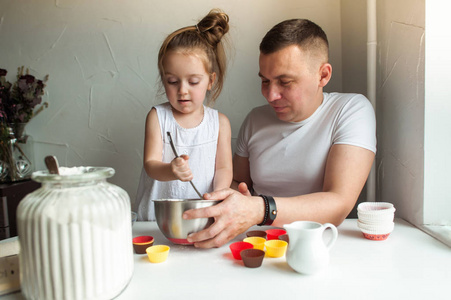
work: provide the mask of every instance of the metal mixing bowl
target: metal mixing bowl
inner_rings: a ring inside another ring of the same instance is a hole
[[[184,220],[182,217],[183,212],[192,209],[208,207],[217,204],[223,200],[182,199],[160,199],[158,200],[152,200],[155,205],[155,213],[158,226],[161,231],[169,240],[175,244],[181,244],[185,245],[190,244],[187,240],[187,236],[191,233],[197,232],[209,227],[214,222],[214,218],[201,218],[189,220]]]

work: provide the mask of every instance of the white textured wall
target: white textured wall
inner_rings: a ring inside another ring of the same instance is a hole
[[[358,0],[341,0],[340,10],[341,14],[342,60],[343,69],[342,74],[342,91],[346,93],[359,93],[367,96],[367,24],[366,1]],[[361,202],[366,201],[366,185],[362,191],[356,205],[348,217],[357,218],[357,205]]]
[[[450,180],[449,171],[451,167],[450,151],[451,145],[451,91],[449,81],[449,68],[451,64],[451,32],[449,28],[449,12],[451,8],[451,2],[446,0],[427,0],[426,5],[426,42],[425,54],[426,58],[425,77],[425,160],[424,223],[436,225],[451,225],[451,195],[449,191]],[[449,240],[451,236],[448,231],[446,235]]]
[[[377,0],[378,61],[377,66],[377,96],[376,103],[378,150],[376,158],[377,186],[377,201],[393,202],[397,209],[396,216],[421,225],[423,221],[424,139],[424,86],[425,8],[425,0]],[[348,92],[356,91],[366,95],[366,1],[354,0],[341,0],[343,71],[343,91]],[[361,200],[366,200],[362,193]]]
[[[194,1],[172,0],[161,1],[139,0],[48,0],[32,1],[0,0],[0,68],[8,69],[10,81],[14,78],[16,68],[23,65],[30,68],[32,74],[40,78],[50,75],[44,100],[49,102],[50,107],[30,122],[26,129],[36,142],[35,149],[38,170],[44,168],[43,158],[49,154],[56,155],[62,166],[96,165],[113,167],[117,172],[111,181],[125,189],[133,200],[141,167],[145,116],[152,105],[162,102],[165,98],[157,98],[157,77],[156,56],[161,42],[167,34],[180,27],[194,24],[212,8],[219,7],[229,13],[233,51],[224,92],[218,100],[216,107],[230,118],[235,138],[241,122],[252,107],[266,103],[260,92],[258,73],[258,45],[265,32],[280,21],[290,18],[308,18],[321,25],[330,38],[331,52],[331,61],[334,67],[333,79],[328,86],[328,91],[341,91],[341,43],[340,0],[239,0],[200,0]]]
[[[360,93],[366,95],[367,91],[367,20],[366,1],[362,0],[341,0],[342,53],[343,77],[342,82],[343,92],[350,93]]]
[[[378,26],[378,51],[379,55],[378,70],[377,105],[377,121],[378,151],[377,156],[378,192],[378,200],[394,203],[397,208],[396,216],[421,225],[423,216],[424,144],[424,69],[425,61],[424,56],[425,38],[425,0],[377,0]]]

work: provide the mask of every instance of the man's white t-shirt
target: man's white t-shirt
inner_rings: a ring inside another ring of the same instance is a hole
[[[317,192],[322,190],[327,157],[332,144],[345,144],[361,147],[376,153],[376,123],[374,110],[368,99],[359,94],[323,93],[324,97],[321,105],[309,118],[300,122],[286,122],[278,119],[273,109],[269,104],[255,108],[249,113],[241,127],[237,141],[236,154],[249,159],[251,177],[255,194],[262,194],[286,197],[294,196]]]

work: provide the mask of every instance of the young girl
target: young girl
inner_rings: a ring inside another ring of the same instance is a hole
[[[190,184],[191,180],[201,194],[229,187],[232,180],[231,130],[229,121],[226,116],[203,104],[206,98],[208,104],[215,101],[222,89],[226,66],[226,59],[222,41],[223,35],[229,31],[228,16],[224,13],[213,10],[196,25],[182,28],[169,35],[162,44],[158,57],[158,68],[168,101],[152,108],[146,119],[144,155],[144,164],[138,189],[135,207],[138,213],[138,220],[155,220],[153,203],[152,199],[167,199],[200,198]],[[169,142],[167,132],[170,132],[179,156],[175,157]]]

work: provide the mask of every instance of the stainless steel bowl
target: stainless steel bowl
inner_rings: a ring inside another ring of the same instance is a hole
[[[214,222],[214,218],[201,218],[189,220],[184,220],[182,217],[183,212],[192,209],[208,207],[215,205],[223,200],[182,199],[160,199],[158,200],[152,200],[155,205],[155,213],[158,226],[161,231],[169,240],[175,244],[181,244],[185,245],[192,244],[187,241],[187,236],[191,233],[197,232],[209,227]]]

